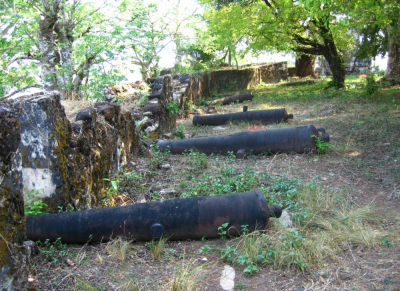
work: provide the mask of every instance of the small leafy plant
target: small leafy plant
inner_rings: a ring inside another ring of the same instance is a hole
[[[57,238],[52,244],[49,239],[47,239],[42,243],[41,241],[37,241],[36,243],[40,249],[41,251],[51,263],[57,263],[61,260],[59,259],[67,255],[67,244],[63,244],[61,240],[61,238]]]
[[[378,88],[378,87],[373,75],[368,75],[366,78],[366,82],[365,93],[367,96],[371,96],[377,92]]]
[[[41,190],[31,190],[26,193],[25,194],[25,202],[24,209],[25,215],[29,216],[34,215],[47,214],[49,213],[44,211],[44,210],[47,206],[46,202],[45,204],[43,200],[44,199],[37,199],[41,196],[38,192]]]
[[[161,151],[158,145],[154,144],[153,144],[150,146],[151,150],[151,157],[150,162],[155,168],[159,168],[160,167],[162,163],[168,159],[170,155],[170,151],[169,150]]]
[[[169,114],[171,115],[175,114],[179,114],[180,113],[179,104],[174,102],[173,100],[172,100],[167,103],[167,109]]]
[[[103,206],[113,206],[115,202],[114,196],[118,194],[118,186],[119,178],[117,178],[112,180],[107,178],[104,178],[103,180],[112,182],[111,183],[111,187],[107,189],[106,194],[106,196],[102,201]]]
[[[315,135],[310,136],[315,139],[316,142],[316,146],[319,151],[319,152],[324,154],[328,152],[329,150],[334,148],[335,146],[328,143],[322,140],[318,137]]]
[[[182,124],[179,124],[175,131],[175,135],[180,139],[184,139],[185,137],[184,133],[185,129],[185,125],[181,123]]]
[[[223,223],[219,228],[218,226],[218,230],[219,232],[218,233],[221,237],[221,239],[225,239],[227,234],[227,228],[229,224],[229,222],[225,222],[227,223]]]

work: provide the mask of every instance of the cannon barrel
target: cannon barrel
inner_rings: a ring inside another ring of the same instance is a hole
[[[235,113],[212,115],[195,115],[193,118],[193,125],[221,125],[229,123],[230,121],[234,122],[247,121],[251,122],[272,123],[276,123],[285,122],[289,119],[293,118],[293,115],[286,112],[285,108],[279,108],[281,109],[264,110],[260,110],[240,112]]]
[[[238,95],[231,96],[219,99],[213,100],[208,103],[209,105],[213,105],[219,103],[220,103],[223,105],[228,105],[232,103],[237,103],[235,102],[241,103],[245,101],[249,101],[253,99],[253,94],[249,90]]]
[[[255,154],[268,153],[288,152],[293,151],[297,153],[302,153],[316,148],[316,141],[313,135],[328,143],[329,137],[323,128],[317,128],[310,124],[308,125],[276,129],[242,132],[226,135],[171,141],[159,140],[157,144],[161,150],[168,150],[173,154],[182,154],[184,151],[192,149],[206,154],[219,153],[225,153],[232,152],[237,153],[240,149],[246,152]]]
[[[280,217],[281,208],[275,204],[269,209],[261,191],[257,190],[251,192],[231,194],[227,195],[165,200],[161,201],[135,204],[127,206],[43,215],[26,217],[26,236],[33,241],[50,239],[51,242],[60,238],[63,243],[85,243],[89,241],[89,237],[94,241],[107,241],[116,236],[124,236],[140,241],[145,241],[164,236],[172,240],[191,239],[200,239],[205,236],[209,238],[215,238],[220,237],[218,227],[229,221],[228,234],[232,236],[238,235],[242,225],[249,225],[250,230],[266,228],[270,216]]]

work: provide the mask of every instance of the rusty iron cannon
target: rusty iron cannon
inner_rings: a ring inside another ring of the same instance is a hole
[[[195,115],[193,118],[193,125],[222,125],[231,122],[249,121],[250,122],[260,122],[264,124],[271,123],[276,123],[285,122],[289,119],[293,119],[293,114],[288,114],[285,108],[266,110],[244,111],[248,109],[246,105],[243,112],[230,113],[226,114],[208,115]]]
[[[248,225],[249,230],[262,229],[266,227],[270,217],[280,217],[283,209],[277,205],[268,206],[261,191],[257,190],[251,192],[239,193],[226,195],[166,200],[162,201],[135,204],[126,206],[34,216],[27,216],[26,221],[26,236],[33,241],[50,239],[52,242],[60,238],[63,243],[87,243],[90,237],[92,241],[107,241],[118,236],[123,236],[140,241],[146,241],[163,236],[172,240],[195,239],[220,237],[218,227],[225,223],[229,223],[227,230],[229,236],[237,236],[243,225]]]
[[[160,140],[156,143],[161,150],[168,150],[173,154],[181,154],[186,151],[192,149],[206,154],[219,153],[225,154],[229,152],[237,153],[238,151],[255,154],[268,153],[291,152],[302,153],[316,148],[316,137],[326,142],[329,142],[329,136],[321,126],[317,128],[310,124],[302,126],[263,130],[236,133],[228,135],[224,135],[216,136],[172,141]]]
[[[235,102],[241,103],[245,101],[250,101],[253,99],[253,95],[252,92],[248,91],[247,91],[240,94],[223,98],[210,101],[209,103],[208,101],[208,105],[212,105],[220,103],[223,105],[228,105],[232,103],[237,103]]]

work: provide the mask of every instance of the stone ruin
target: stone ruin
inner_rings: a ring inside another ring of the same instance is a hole
[[[104,178],[112,178],[128,160],[129,156],[138,154],[142,148],[141,141],[139,136],[140,122],[143,118],[143,108],[131,106],[124,106],[110,102],[99,102],[78,112],[74,121],[68,120],[60,100],[59,92],[38,93],[18,98],[0,103],[0,158],[1,172],[0,181],[1,185],[0,200],[0,236],[0,291],[12,285],[14,259],[19,255],[25,232],[24,199],[42,199],[47,206],[43,211],[58,212],[59,208],[89,209],[95,207],[103,197],[100,190],[105,186]],[[156,118],[160,126],[157,130],[160,134],[175,128],[176,116],[168,113],[167,104],[172,98],[172,78],[167,76],[162,79],[162,89],[158,99],[159,110]]]
[[[78,112],[74,121],[68,120],[58,92],[38,93],[0,102],[0,165],[1,169],[0,184],[0,236],[0,290],[12,288],[15,264],[21,256],[21,248],[25,235],[24,199],[42,199],[47,206],[44,210],[50,212],[58,212],[59,208],[91,209],[103,198],[100,190],[105,186],[104,178],[112,178],[128,160],[129,156],[139,153],[142,148],[140,133],[161,135],[172,132],[176,126],[176,114],[170,114],[169,105],[172,101],[178,104],[183,116],[187,114],[190,102],[195,103],[198,98],[210,98],[211,92],[232,89],[246,89],[261,82],[272,83],[288,78],[286,62],[279,63],[245,67],[241,70],[225,70],[201,73],[196,77],[190,74],[172,77],[168,75],[148,80],[152,91],[145,106],[122,105],[111,102],[99,102]],[[139,83],[120,85],[115,89],[104,87],[105,99],[109,101],[122,94],[131,94],[132,90],[143,85]]]

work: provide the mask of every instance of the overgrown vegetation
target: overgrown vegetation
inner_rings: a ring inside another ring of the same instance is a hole
[[[363,290],[372,284],[379,290],[384,279],[388,290],[395,286],[397,279],[390,274],[397,265],[398,236],[399,228],[397,210],[391,207],[393,201],[378,195],[385,192],[397,198],[398,192],[400,150],[398,124],[400,124],[398,88],[387,88],[377,83],[379,93],[366,96],[366,80],[352,75],[347,83],[349,89],[343,90],[326,89],[326,80],[300,87],[262,86],[254,88],[255,98],[249,105],[251,110],[284,107],[296,117],[287,124],[264,125],[266,129],[300,125],[308,123],[324,127],[328,133],[332,133],[330,143],[320,145],[320,152],[303,154],[288,153],[253,155],[247,152],[244,160],[237,160],[234,154],[208,156],[195,150],[189,150],[184,155],[176,156],[153,145],[148,156],[138,157],[126,166],[117,176],[105,182],[104,199],[109,191],[114,206],[173,198],[185,198],[261,190],[268,204],[286,205],[292,224],[289,228],[276,219],[271,219],[267,229],[250,232],[246,224],[239,229],[240,238],[229,237],[229,221],[224,221],[218,230],[220,239],[210,240],[205,236],[202,241],[170,241],[163,239],[145,243],[118,238],[110,242],[78,248],[71,246],[54,246],[49,242],[39,248],[45,251],[34,262],[34,269],[44,289],[59,288],[100,289],[110,283],[124,290],[173,290],[216,289],[222,267],[229,263],[236,271],[235,287],[240,289],[257,283],[260,278],[275,278],[276,272],[286,274],[284,278],[275,279],[283,285],[273,285],[272,290],[284,290],[290,276],[296,279],[298,288],[305,287],[319,274],[323,274],[319,287],[344,289],[350,286]],[[196,127],[182,120],[184,131],[197,137],[222,134],[211,127]],[[255,124],[236,123],[224,126],[223,134],[247,130]],[[220,112],[239,111],[242,104],[217,107]],[[337,280],[342,269],[351,270],[351,279]],[[66,258],[75,263],[74,275],[70,275]],[[362,263],[365,268],[361,272],[355,263]],[[373,282],[366,275],[371,276],[381,275]],[[89,272],[97,272],[99,279],[92,276]],[[183,285],[188,289],[179,289]]]

